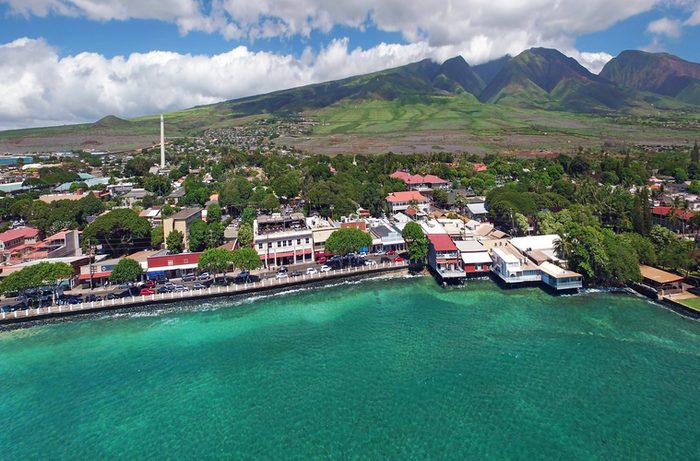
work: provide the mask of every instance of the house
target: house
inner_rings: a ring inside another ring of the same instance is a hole
[[[446,234],[427,234],[429,244],[428,261],[430,266],[443,280],[448,279],[452,280],[462,278],[465,276],[461,261],[461,256],[459,250],[451,238]]]
[[[145,190],[146,189],[141,189],[133,188],[122,197],[126,206],[131,208],[138,202],[143,200],[146,196],[153,195],[152,193]]]
[[[465,240],[463,241],[455,241],[455,245],[459,249],[464,270],[466,275],[482,275],[489,272],[492,263],[492,259],[487,250],[481,242],[477,240]]]
[[[558,263],[561,261],[557,253],[557,249],[558,243],[561,239],[559,235],[553,234],[531,236],[512,238],[510,242],[518,251],[536,264],[540,265],[545,262]]]
[[[394,213],[401,211],[403,212],[407,210],[407,208],[412,207],[423,213],[428,213],[430,206],[430,200],[425,196],[419,192],[415,191],[407,191],[403,192],[395,192],[388,195],[386,201],[391,212]]]
[[[431,191],[434,189],[449,189],[450,184],[449,181],[445,180],[434,175],[428,175],[424,176],[416,174],[412,175],[405,171],[396,171],[390,175],[391,178],[398,179],[405,183],[410,190],[425,191]]]
[[[190,225],[195,221],[202,218],[202,209],[197,207],[192,207],[190,208],[185,208],[171,216],[163,219],[164,238],[166,243],[170,233],[176,230],[181,232],[184,238],[183,243],[185,248],[189,248],[188,243]]]
[[[139,213],[139,216],[148,220],[152,227],[155,227],[162,224],[162,219],[161,214],[162,210],[162,206],[154,206],[144,210]]]
[[[516,248],[509,244],[505,243],[504,245],[492,248],[491,255],[493,262],[490,270],[503,282],[508,285],[524,283],[541,282],[541,271],[539,267],[521,255]]]
[[[579,290],[583,285],[583,276],[577,273],[560,267],[549,262],[540,263],[542,282],[549,287],[556,291]]]
[[[0,233],[0,251],[3,255],[3,260],[8,260],[11,254],[15,253],[30,252],[36,245],[38,240],[39,230],[36,228],[27,226],[23,226]]]
[[[182,199],[185,195],[186,191],[185,191],[184,187],[179,187],[169,194],[167,198],[169,203],[175,204],[179,203],[180,199]]]
[[[46,257],[51,258],[78,256],[82,256],[82,250],[80,244],[80,231],[76,230],[63,230],[41,241],[37,246],[37,250],[44,251],[48,254]]]
[[[262,215],[257,217],[253,224],[254,238],[254,247],[266,267],[270,267],[298,263],[312,262],[314,252],[313,231],[307,224],[305,216],[300,213],[276,213],[271,215]]]
[[[658,298],[673,294],[683,292],[683,283],[684,277],[649,266],[644,265],[640,265],[640,271],[643,279],[642,284],[643,287],[656,292]]]
[[[674,231],[679,232],[687,231],[689,227],[689,222],[695,213],[691,211],[675,208],[671,206],[655,206],[651,211],[653,224],[662,226]]]
[[[487,165],[483,163],[475,163],[474,165],[473,163],[473,168],[474,172],[478,173],[487,171],[488,169]]]
[[[470,219],[477,221],[484,222],[488,220],[488,215],[489,213],[486,207],[484,202],[477,202],[475,203],[470,203],[466,204],[466,208],[467,214]]]

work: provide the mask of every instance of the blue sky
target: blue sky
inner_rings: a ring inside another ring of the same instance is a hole
[[[670,52],[690,61],[700,62],[700,0],[471,0],[429,2],[414,0],[346,0],[340,3],[323,0],[71,0],[0,0],[0,58],[4,72],[0,74],[0,93],[5,99],[0,108],[0,129],[95,120],[109,113],[126,117],[176,109],[363,73],[428,58],[440,61],[461,53],[473,65],[535,46],[556,47],[595,72],[620,51],[631,48]]]

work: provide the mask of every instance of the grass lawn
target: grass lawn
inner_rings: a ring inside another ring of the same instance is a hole
[[[696,297],[698,298],[694,298],[683,300],[679,300],[678,302],[690,308],[695,310],[700,311],[700,297]]]

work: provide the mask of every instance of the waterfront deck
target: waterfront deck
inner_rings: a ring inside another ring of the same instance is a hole
[[[237,295],[279,289],[307,284],[373,274],[404,270],[408,268],[408,261],[400,262],[387,262],[372,266],[351,267],[327,272],[280,279],[271,278],[249,283],[220,286],[213,286],[205,289],[148,295],[140,295],[115,299],[69,305],[56,305],[34,309],[28,309],[7,313],[0,313],[0,324],[23,322],[48,318],[74,315],[86,313],[120,309],[144,305],[179,302],[183,301]]]

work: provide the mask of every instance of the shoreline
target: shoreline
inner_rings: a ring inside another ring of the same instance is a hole
[[[231,297],[235,298],[260,293],[273,293],[305,286],[314,286],[320,283],[358,279],[362,279],[374,275],[388,275],[392,277],[408,274],[409,264],[404,262],[401,263],[390,263],[374,267],[349,268],[325,273],[320,273],[313,276],[302,276],[285,280],[266,279],[248,284],[226,286],[186,292],[135,296],[113,300],[106,300],[63,306],[53,306],[36,309],[19,310],[12,313],[0,313],[0,331],[16,326],[29,327],[34,323],[48,320],[73,318],[105,312],[117,312],[149,306],[169,305],[183,302]]]

